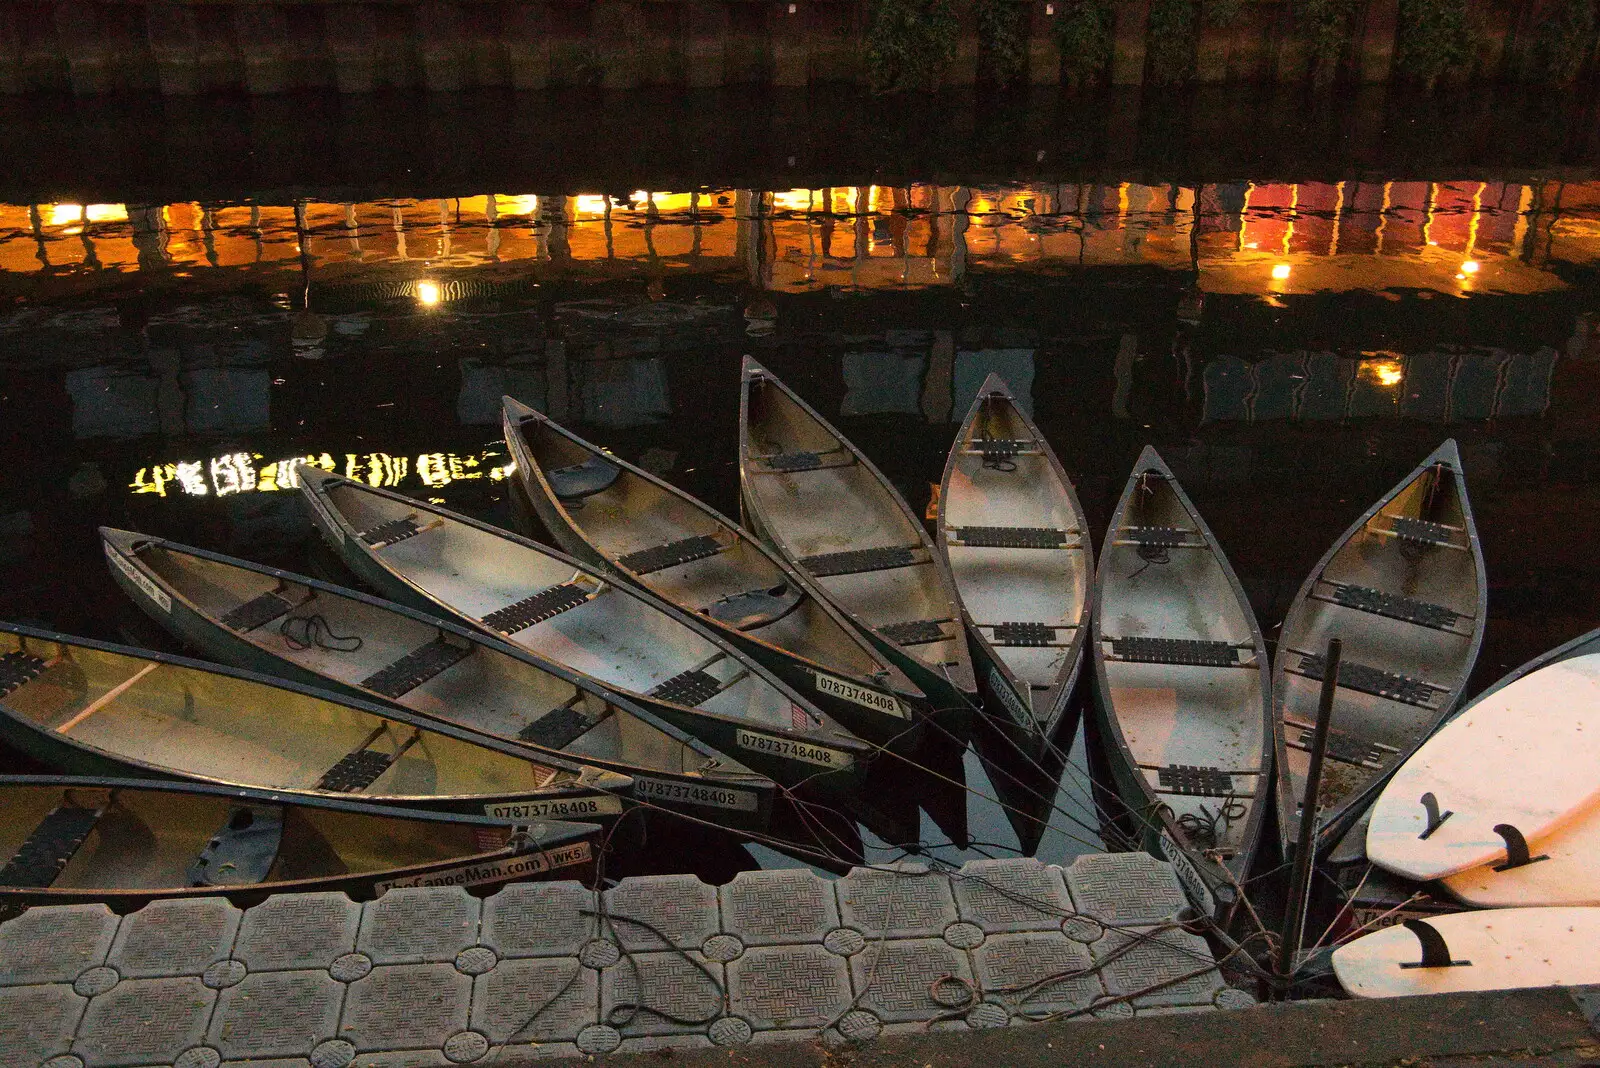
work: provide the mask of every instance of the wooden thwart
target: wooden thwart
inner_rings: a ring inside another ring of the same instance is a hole
[[[113,701],[146,676],[162,665],[158,662],[150,662],[131,677],[105,693],[68,720],[55,728],[56,733],[65,733]]]

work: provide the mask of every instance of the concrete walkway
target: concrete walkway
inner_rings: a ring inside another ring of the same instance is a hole
[[[1163,1029],[1217,1008],[1250,1006],[1252,997],[1223,983],[1206,942],[1171,922],[1185,902],[1168,866],[1142,854],[1084,856],[1066,871],[1030,860],[977,861],[948,876],[913,867],[856,871],[836,881],[798,870],[747,873],[719,888],[685,875],[630,879],[599,895],[572,883],[518,884],[480,900],[457,888],[399,889],[361,905],[339,894],[284,895],[242,912],[221,900],[170,901],[119,918],[100,906],[39,907],[0,927],[0,1063],[9,1068],[347,1068],[432,1068],[478,1062],[500,1066],[582,1055],[715,1051],[723,1063],[741,1047],[793,1043],[785,1057],[816,1058],[820,1049],[903,1035],[927,1042],[1047,1016],[1126,1021],[1165,1016]]]

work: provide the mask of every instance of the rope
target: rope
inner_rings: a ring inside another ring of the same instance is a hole
[[[316,647],[324,650],[338,652],[353,652],[363,648],[364,640],[357,635],[339,635],[333,632],[325,617],[319,613],[301,617],[289,616],[280,623],[279,632],[290,649],[300,651]]]

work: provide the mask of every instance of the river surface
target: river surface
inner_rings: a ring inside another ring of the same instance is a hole
[[[280,158],[254,159],[270,138],[241,133],[237,160],[203,137],[192,150],[159,109],[102,116],[78,103],[59,158],[35,142],[36,165],[1,184],[0,307],[0,617],[106,639],[164,643],[108,580],[94,528],[128,527],[293,569],[325,572],[287,485],[287,461],[300,457],[509,526],[519,525],[497,422],[501,394],[516,396],[732,514],[737,508],[738,361],[752,353],[844,429],[922,510],[956,428],[987,373],[1002,373],[1060,453],[1099,535],[1141,448],[1156,444],[1222,542],[1270,639],[1307,570],[1352,520],[1446,436],[1460,441],[1491,579],[1488,632],[1472,689],[1600,621],[1600,190],[1593,138],[1492,112],[1507,138],[1421,135],[1418,124],[1491,121],[1464,102],[1385,103],[1355,159],[1339,124],[1269,153],[1217,148],[1195,132],[1228,128],[1192,106],[1179,137],[1160,114],[1135,114],[1134,150],[1081,145],[1084,116],[1060,98],[1009,105],[1000,131],[968,125],[947,145],[897,102],[890,118],[839,124],[873,133],[842,147],[775,130],[770,101],[753,121],[692,119],[706,153],[660,122],[620,138],[618,120],[549,129],[517,119],[555,105],[504,97],[459,139],[439,130],[407,154],[427,99],[363,112],[353,156],[329,162],[355,136],[349,112],[317,103],[300,113]],[[1040,855],[1054,861],[1096,847],[1079,738]],[[969,826],[980,850],[1003,856],[1017,844],[979,760],[964,760]],[[816,149],[803,161],[773,147],[784,136]],[[722,878],[727,858],[699,866],[690,850],[678,863]],[[649,136],[671,157],[651,171]],[[1214,103],[1226,114],[1253,115],[1232,98]],[[1276,144],[1252,126],[1239,127],[1251,144]],[[760,850],[737,864],[785,862]]]

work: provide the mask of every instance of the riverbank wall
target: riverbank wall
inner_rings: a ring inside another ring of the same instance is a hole
[[[1097,85],[1300,83],[1330,87],[1403,81],[1450,85],[1482,80],[1568,83],[1589,78],[1595,66],[1594,0],[1309,0],[524,0],[390,0],[356,3],[321,0],[8,0],[0,3],[0,95],[53,92],[93,95],[151,92],[181,97],[223,90],[267,95],[310,88],[362,94],[393,87],[453,91],[475,88],[802,86],[823,83],[966,86],[976,84]],[[934,29],[901,41],[889,4],[927,9]]]

